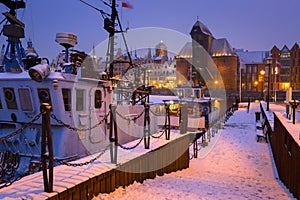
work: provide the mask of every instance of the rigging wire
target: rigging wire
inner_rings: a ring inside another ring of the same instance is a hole
[[[103,0],[100,0],[100,2],[101,2],[105,5],[111,8],[111,5]]]
[[[94,9],[100,12],[103,18],[104,19],[109,16],[111,15],[107,13],[100,9],[99,9],[96,7],[82,0],[78,0],[81,2]]]
[[[6,19],[5,17],[0,23],[0,26]]]
[[[30,10],[29,8],[30,16],[31,26],[30,27],[32,28],[30,28],[32,31],[31,35],[32,33],[32,40],[33,42],[35,37],[34,36],[35,31],[34,30],[34,24],[33,15],[33,11],[32,6],[29,6]],[[32,5],[31,3],[30,5]]]
[[[26,9],[24,9],[22,10],[21,19],[24,20],[24,17]],[[27,4],[26,0],[25,0],[25,4]],[[16,9],[17,9],[17,8],[16,7]]]
[[[1,21],[1,25],[5,20],[5,25],[8,24],[8,19],[7,21],[5,17],[4,20]],[[3,33],[3,27],[0,33],[1,36]]]

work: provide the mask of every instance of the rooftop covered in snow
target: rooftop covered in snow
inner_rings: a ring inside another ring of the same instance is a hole
[[[263,64],[266,57],[268,57],[269,54],[268,51],[236,51],[236,53],[239,57],[241,61],[245,64]]]

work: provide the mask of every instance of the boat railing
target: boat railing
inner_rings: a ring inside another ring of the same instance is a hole
[[[121,148],[124,150],[130,150],[138,147],[144,139],[144,148],[149,150],[150,144],[150,138],[158,139],[165,135],[167,140],[170,140],[170,131],[171,127],[174,127],[174,122],[170,119],[175,118],[179,121],[175,124],[179,130],[180,128],[180,133],[187,133],[189,125],[188,122],[188,109],[184,102],[180,106],[179,115],[177,116],[170,112],[170,104],[165,102],[164,107],[164,111],[156,112],[158,110],[152,109],[156,106],[151,104],[152,108],[150,110],[150,104],[145,103],[144,105],[134,105],[139,107],[139,112],[126,114],[122,113],[121,110],[117,110],[117,106],[132,106],[130,105],[117,105],[111,104],[109,112],[95,125],[85,129],[73,127],[65,123],[56,117],[52,112],[52,107],[48,104],[43,104],[41,107],[41,112],[28,123],[21,128],[12,133],[0,138],[0,142],[6,143],[9,138],[14,137],[35,123],[38,119],[42,117],[42,122],[41,126],[42,128],[40,156],[44,180],[44,189],[47,193],[53,191],[53,168],[55,162],[59,164],[74,167],[87,165],[99,159],[106,151],[110,149],[111,163],[117,164],[117,147]],[[110,117],[110,125],[109,144],[104,148],[94,157],[87,161],[80,163],[72,162],[68,162],[62,159],[55,158],[53,154],[52,135],[50,119],[51,118],[58,122],[58,123],[64,127],[74,131],[90,130],[99,126],[99,125],[108,121],[108,117]],[[140,135],[140,137],[134,145],[131,140],[131,148],[120,143],[118,139],[117,122],[120,123],[120,119],[128,123],[134,123],[139,120],[142,124],[143,135]],[[19,154],[15,153],[10,164],[6,164],[5,166],[10,166],[10,169],[1,167],[1,175],[10,170],[10,172],[18,167]],[[151,132],[150,119],[150,114],[152,119],[160,117],[160,119],[156,119],[163,123],[159,126],[161,130],[156,132],[155,134]],[[18,180],[26,174],[30,174],[29,170],[22,175],[5,183],[0,183],[0,188],[10,185],[14,181]],[[217,123],[211,125],[206,129],[206,133],[213,136],[216,132],[216,127]],[[225,116],[221,119],[225,121],[232,115],[231,111],[234,109],[229,109]],[[1,164],[5,162],[4,155],[1,158]],[[198,124],[194,128],[199,130]],[[5,159],[6,157],[12,154],[6,153]]]
[[[116,164],[117,162],[116,155],[118,154],[112,150],[119,147],[125,150],[135,149],[144,139],[145,143],[145,148],[149,148],[150,144],[150,135],[153,138],[161,138],[155,135],[150,134],[150,104],[145,104],[143,110],[137,114],[123,115],[116,110],[117,105],[111,105],[110,110],[98,123],[88,128],[76,128],[64,122],[52,113],[52,107],[48,104],[42,104],[40,109],[41,111],[33,120],[26,124],[21,128],[5,136],[0,138],[0,142],[7,143],[11,137],[15,137],[23,131],[33,125],[36,121],[42,117],[42,122],[41,127],[42,127],[40,156],[44,180],[44,189],[47,193],[53,191],[53,171],[54,163],[56,162],[60,164],[73,167],[87,165],[97,160],[110,148],[111,150],[111,162]],[[51,118],[63,127],[67,128],[74,131],[85,131],[93,129],[97,127],[108,120],[108,116],[111,118],[110,135],[109,140],[110,144],[103,149],[99,154],[90,160],[82,163],[69,162],[54,157],[53,153],[54,151],[53,146],[51,126],[50,120]],[[137,143],[131,147],[127,147],[118,142],[118,133],[116,127],[116,116],[119,116],[119,118],[128,122],[132,121],[141,120],[143,123],[143,130],[144,134]],[[1,166],[0,174],[4,174],[9,171],[15,172],[18,166],[20,156],[16,148],[11,151],[2,155],[1,160],[1,164],[5,163],[5,166],[10,166],[10,168]],[[14,178],[8,181],[3,181],[1,178],[0,188],[10,185],[14,181],[18,180],[24,175]],[[163,130],[166,135],[166,139],[170,139],[170,125],[166,122]],[[15,164],[13,164],[13,160],[8,163],[8,159],[2,159],[7,157],[7,155],[14,151],[16,152],[14,158]],[[33,173],[29,170],[23,174],[27,175]],[[8,176],[12,177],[11,172]]]

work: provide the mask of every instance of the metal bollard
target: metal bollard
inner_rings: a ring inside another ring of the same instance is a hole
[[[53,192],[53,175],[54,159],[53,150],[52,139],[52,135],[50,119],[50,113],[52,110],[52,106],[47,103],[43,103],[40,107],[41,114],[42,113],[43,113],[42,118],[42,136],[41,143],[41,159],[43,175],[44,189],[45,192]],[[49,172],[48,170],[47,172],[47,159],[49,160],[48,167]],[[47,146],[48,148],[48,154],[46,151]],[[48,176],[49,173],[49,178]]]
[[[111,163],[117,163],[117,153],[118,139],[117,126],[115,116],[116,118],[116,105],[111,104],[109,108],[110,108],[111,115],[110,116],[110,128],[109,132],[110,148]]]
[[[188,119],[188,115],[187,104],[186,102],[182,102],[180,105],[180,134],[183,134],[187,132]]]

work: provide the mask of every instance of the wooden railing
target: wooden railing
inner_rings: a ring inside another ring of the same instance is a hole
[[[300,126],[296,124],[292,124],[290,121],[283,117],[281,113],[274,113],[274,127],[273,131],[271,126],[263,108],[261,104],[261,109],[263,118],[265,118],[265,122],[267,127],[267,132],[269,139],[272,151],[273,156],[278,173],[280,179],[290,191],[297,199],[300,199],[300,145],[299,147],[300,141],[299,135],[300,133]]]

